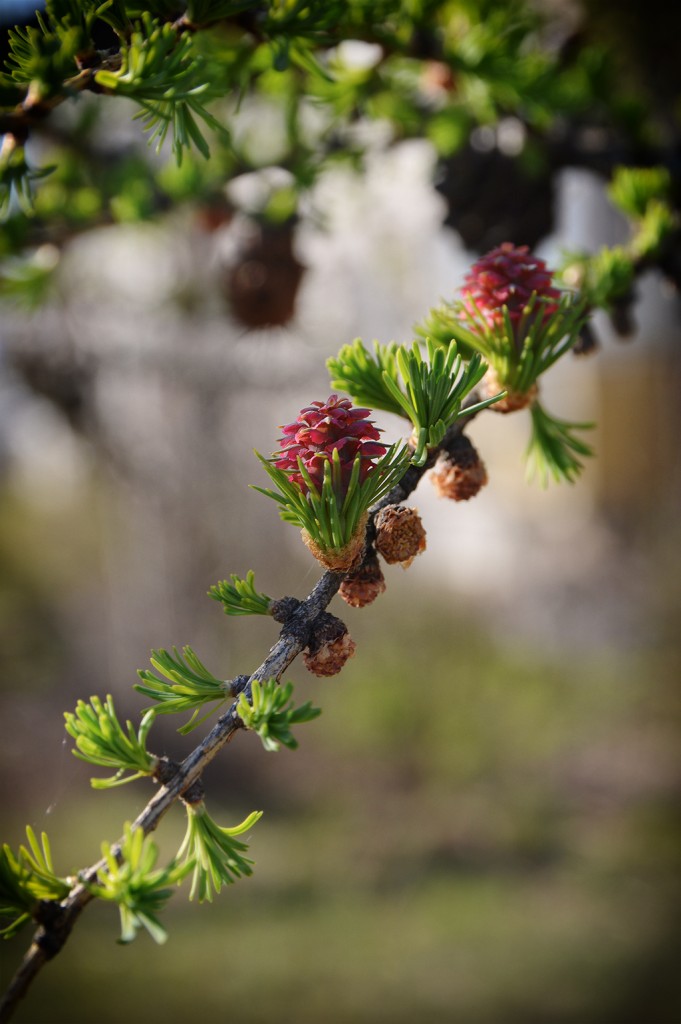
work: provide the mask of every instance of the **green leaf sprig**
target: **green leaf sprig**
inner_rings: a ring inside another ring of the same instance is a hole
[[[630,244],[631,251],[641,260],[655,258],[673,233],[679,230],[679,216],[666,201],[654,199],[648,203],[644,215],[638,223]]]
[[[13,937],[33,916],[38,899],[31,889],[31,873],[27,866],[18,859],[8,845],[4,844],[0,851],[0,922],[8,921],[0,930],[0,936],[6,939]]]
[[[374,339],[372,356],[360,338],[351,343],[342,347],[337,356],[328,358],[326,365],[330,375],[332,386],[349,394],[360,404],[404,416],[402,405],[386,387],[384,374],[393,379],[398,379],[397,353],[398,349],[397,343],[381,344]]]
[[[144,714],[137,734],[131,722],[127,720],[125,730],[116,717],[112,696],[108,695],[104,703],[96,696],[90,697],[90,703],[80,700],[74,713],[65,712],[66,730],[76,741],[76,748],[72,751],[76,757],[89,763],[115,769],[115,775],[106,779],[91,779],[92,788],[102,789],[119,786],[145,776],[153,775],[158,763],[157,758],[146,751],[146,739],[155,717],[155,711],[151,710]]]
[[[372,402],[373,406],[394,412],[409,419],[413,427],[414,465],[423,465],[427,457],[427,452],[440,444],[447,430],[459,416],[475,412],[497,401],[502,395],[491,397],[464,410],[460,408],[464,399],[481,380],[488,368],[476,353],[465,366],[454,342],[443,348],[427,339],[428,360],[424,359],[419,345],[416,341],[410,349],[397,345],[384,346],[374,343],[374,358],[359,340],[342,348],[338,356],[327,363],[332,379],[332,385],[348,392],[359,403]]]
[[[650,203],[656,201],[664,201],[668,199],[671,187],[671,175],[665,167],[654,167],[642,168],[620,166],[616,168],[607,190],[610,200],[629,217],[636,220],[643,218]]]
[[[21,845],[16,855],[6,843],[0,850],[0,918],[10,918],[10,923],[0,930],[0,936],[10,938],[28,921],[34,918],[39,901],[58,901],[68,896],[71,886],[68,880],[57,876],[54,871],[49,841],[46,833],[42,832],[40,845],[32,828],[28,825],[26,829],[28,847]]]
[[[593,429],[594,423],[574,423],[554,417],[547,412],[539,402],[534,402],[531,407],[532,434],[525,454],[526,460],[528,482],[536,478],[546,488],[551,477],[559,483],[562,479],[572,483],[583,469],[581,458],[593,455],[593,449],[574,434],[576,430]]]
[[[635,268],[632,254],[623,246],[603,247],[584,261],[584,276],[581,286],[582,291],[591,306],[610,311],[616,303],[629,293],[634,282]]]
[[[239,878],[252,875],[252,860],[244,856],[249,845],[236,838],[249,830],[262,816],[262,811],[254,811],[240,824],[231,828],[219,826],[207,813],[204,802],[187,804],[188,824],[187,831],[178,853],[178,859],[185,857],[186,871],[193,870],[193,875],[190,899],[198,895],[199,902],[212,901],[214,893],[219,893],[223,885],[232,884]]]
[[[184,152],[192,143],[206,159],[210,154],[209,147],[198,122],[225,138],[227,129],[205,108],[207,103],[225,93],[221,74],[209,73],[205,60],[193,44],[191,33],[179,34],[170,22],[157,22],[148,12],[144,12],[141,21],[127,44],[121,48],[122,67],[119,71],[99,70],[95,76],[98,84],[106,89],[131,98],[143,109],[135,116],[140,119],[145,130],[151,132],[149,143],[156,142],[159,150],[172,128],[172,146],[177,163],[181,164]]]
[[[276,679],[272,678],[262,683],[257,680],[253,680],[250,703],[245,693],[241,692],[237,705],[237,711],[246,729],[257,732],[266,751],[277,751],[282,744],[289,749],[297,749],[298,742],[291,732],[291,726],[313,720],[321,714],[321,709],[313,706],[310,700],[296,708],[291,700],[293,689],[293,684],[279,685]]]
[[[231,681],[216,678],[202,663],[191,647],[188,645],[182,648],[182,654],[174,646],[172,652],[162,649],[152,651],[151,663],[159,675],[147,669],[137,670],[142,683],[134,684],[136,690],[157,702],[156,712],[160,714],[176,713],[190,711],[194,712],[190,721],[178,730],[182,734],[189,733],[218,708],[210,709],[207,715],[199,718],[199,709],[207,703],[219,701],[218,706],[231,696]]]
[[[639,168],[620,167],[616,169],[608,189],[610,200],[630,219],[631,235],[626,244],[601,248],[593,253],[569,253],[565,256],[561,273],[565,281],[572,286],[579,288],[586,303],[592,308],[600,308],[612,313],[619,303],[631,298],[636,277],[646,262],[656,258],[679,227],[679,219],[669,200],[671,184],[670,174],[665,167]]]
[[[618,167],[607,190],[611,201],[633,221],[633,234],[628,247],[632,256],[640,260],[654,258],[672,233],[679,228],[679,219],[670,202],[672,179],[667,168],[658,166],[647,168]]]
[[[17,144],[14,136],[8,134],[4,136],[0,152],[0,218],[5,219],[12,211],[15,204],[27,216],[34,214],[34,204],[33,187],[34,183],[50,174],[54,169],[54,165],[41,168],[32,167],[27,161],[24,147]]]
[[[461,416],[476,412],[492,404],[504,395],[500,394],[479,402],[462,411],[461,406],[463,400],[478,384],[488,368],[477,353],[465,366],[455,343],[451,343],[446,350],[437,346],[429,338],[427,342],[428,362],[423,359],[419,344],[415,341],[410,351],[402,347],[397,350],[396,360],[402,380],[403,388],[389,373],[384,373],[384,383],[413,425],[414,455],[412,462],[418,466],[425,462],[428,451],[436,448],[442,441],[448,428]]]
[[[68,79],[76,75],[78,68],[76,58],[91,48],[90,35],[90,23],[94,16],[94,5],[87,3],[80,5],[74,3],[58,4],[50,2],[46,14],[36,11],[37,26],[17,26],[8,33],[9,52],[7,66],[12,81],[29,86],[31,103],[39,102],[66,91]]]
[[[234,573],[230,577],[231,583],[226,580],[220,581],[209,589],[208,593],[210,597],[222,604],[225,614],[235,616],[252,615],[256,614],[265,615],[270,614],[270,607],[272,600],[269,596],[256,590],[254,584],[254,573],[251,569],[244,580]]]
[[[156,844],[144,834],[140,828],[134,828],[127,822],[119,856],[111,844],[104,842],[101,849],[107,866],[99,873],[97,881],[83,883],[95,897],[118,904],[122,931],[119,942],[128,943],[134,939],[140,928],[145,928],[157,944],[163,944],[167,938],[167,932],[157,917],[173,893],[175,888],[194,867],[191,857],[181,864],[174,861],[164,869],[154,869],[159,854]]]

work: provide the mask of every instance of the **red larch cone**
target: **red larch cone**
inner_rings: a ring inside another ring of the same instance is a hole
[[[373,460],[384,456],[388,447],[379,441],[381,431],[367,417],[370,409],[353,407],[349,399],[332,394],[325,403],[317,401],[302,409],[295,421],[281,427],[284,436],[280,440],[281,448],[275,466],[288,472],[290,481],[297,483],[305,495],[308,490],[304,477],[300,473],[297,459],[301,459],[316,487],[321,490],[324,477],[324,464],[332,458],[334,450],[338,450],[341,463],[341,486],[347,488],[356,456],[361,460],[359,480],[361,484],[375,468]],[[344,493],[337,496],[342,501]]]
[[[503,306],[507,307],[510,320],[514,328],[519,324],[526,306],[534,292],[542,302],[538,314],[543,322],[557,309],[561,296],[560,291],[551,285],[552,274],[543,260],[531,254],[527,246],[517,247],[507,241],[475,262],[466,278],[462,292],[463,304],[470,315],[474,317],[482,315],[490,328],[503,324]],[[515,339],[521,343],[523,339]]]

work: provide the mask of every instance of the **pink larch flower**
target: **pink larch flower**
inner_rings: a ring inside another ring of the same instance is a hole
[[[360,458],[359,482],[363,482],[375,467],[374,460],[383,456],[388,448],[379,441],[380,431],[367,417],[371,410],[364,408],[353,408],[349,399],[332,394],[326,403],[316,401],[301,410],[295,422],[281,427],[284,436],[280,440],[281,450],[275,453],[275,466],[289,473],[288,479],[298,484],[303,492],[307,494],[308,488],[297,464],[300,457],[311,478],[321,492],[325,463],[332,458],[334,450],[338,450],[341,464],[341,500],[345,495],[356,456]]]
[[[531,254],[527,246],[516,247],[511,243],[504,243],[479,259],[466,277],[462,290],[463,306],[472,317],[476,318],[482,315],[490,328],[503,325],[503,306],[507,307],[512,326],[516,329],[530,298],[535,292],[542,305],[537,313],[543,323],[557,310],[561,295],[560,291],[551,285],[552,273],[546,266],[545,262]]]

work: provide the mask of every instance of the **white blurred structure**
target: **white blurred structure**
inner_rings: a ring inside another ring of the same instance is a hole
[[[452,296],[473,258],[442,225],[444,206],[431,184],[435,156],[427,143],[411,142],[371,154],[364,178],[336,169],[326,174],[309,199],[309,216],[297,234],[298,257],[306,267],[294,322],[286,329],[243,333],[215,299],[216,285],[234,246],[235,223],[209,236],[200,234],[177,213],[160,225],[106,228],[78,237],[63,255],[58,299],[30,321],[16,313],[4,317],[4,346],[62,346],[77,360],[96,366],[89,427],[112,472],[99,503],[109,606],[107,612],[113,676],[125,637],[134,636],[144,645],[181,642],[201,629],[205,608],[200,591],[217,577],[254,568],[262,587],[274,593],[283,585],[302,594],[317,576],[294,531],[278,522],[274,507],[246,486],[265,482],[251,449],[271,452],[277,443],[278,425],[292,418],[303,404],[329,394],[324,360],[353,338],[410,341],[413,326],[440,298]],[[636,439],[658,436],[669,427],[670,363],[674,302],[652,277],[644,281],[637,310],[640,335],[625,344],[615,343],[601,320],[602,351],[587,359],[563,359],[542,384],[549,409],[569,419],[598,422],[593,435],[597,455],[575,486],[526,486],[521,456],[529,435],[526,416],[482,415],[470,430],[488,467],[490,484],[474,502],[454,507],[436,498],[425,480],[414,497],[427,525],[429,551],[410,570],[412,582],[433,583],[494,612],[496,621],[549,642],[591,642],[641,627],[651,568],[634,544],[628,551],[603,517],[603,499],[631,500],[642,468]],[[30,494],[32,502],[78,501],[93,466],[91,447],[73,434],[48,404],[28,396],[10,374],[0,381],[0,415],[11,486]],[[539,252],[552,264],[563,248],[587,248],[622,239],[625,229],[593,175],[575,171],[562,175],[557,232]],[[667,455],[651,459],[641,515],[648,515]],[[389,439],[400,423],[378,415]],[[622,387],[633,407],[617,409]]]

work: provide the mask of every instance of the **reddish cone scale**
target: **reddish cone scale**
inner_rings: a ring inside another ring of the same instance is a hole
[[[321,490],[324,476],[324,464],[332,458],[334,450],[338,450],[341,464],[341,494],[337,496],[342,501],[351,475],[355,458],[360,457],[360,484],[375,469],[374,460],[383,456],[388,448],[379,441],[380,431],[367,417],[371,410],[353,407],[349,399],[342,399],[333,393],[325,403],[317,401],[302,409],[296,421],[282,427],[283,436],[280,440],[281,450],[275,454],[279,457],[274,464],[278,468],[289,472],[289,480],[296,483],[305,494],[309,490],[296,461],[301,459],[316,486]]]
[[[466,277],[462,292],[464,308],[474,319],[482,315],[490,329],[503,324],[503,306],[507,307],[509,316],[514,328],[519,324],[525,307],[533,293],[543,300],[541,316],[544,322],[557,308],[561,295],[560,291],[551,285],[552,273],[547,267],[544,261],[532,255],[527,246],[516,247],[511,243],[504,243],[479,259]]]

